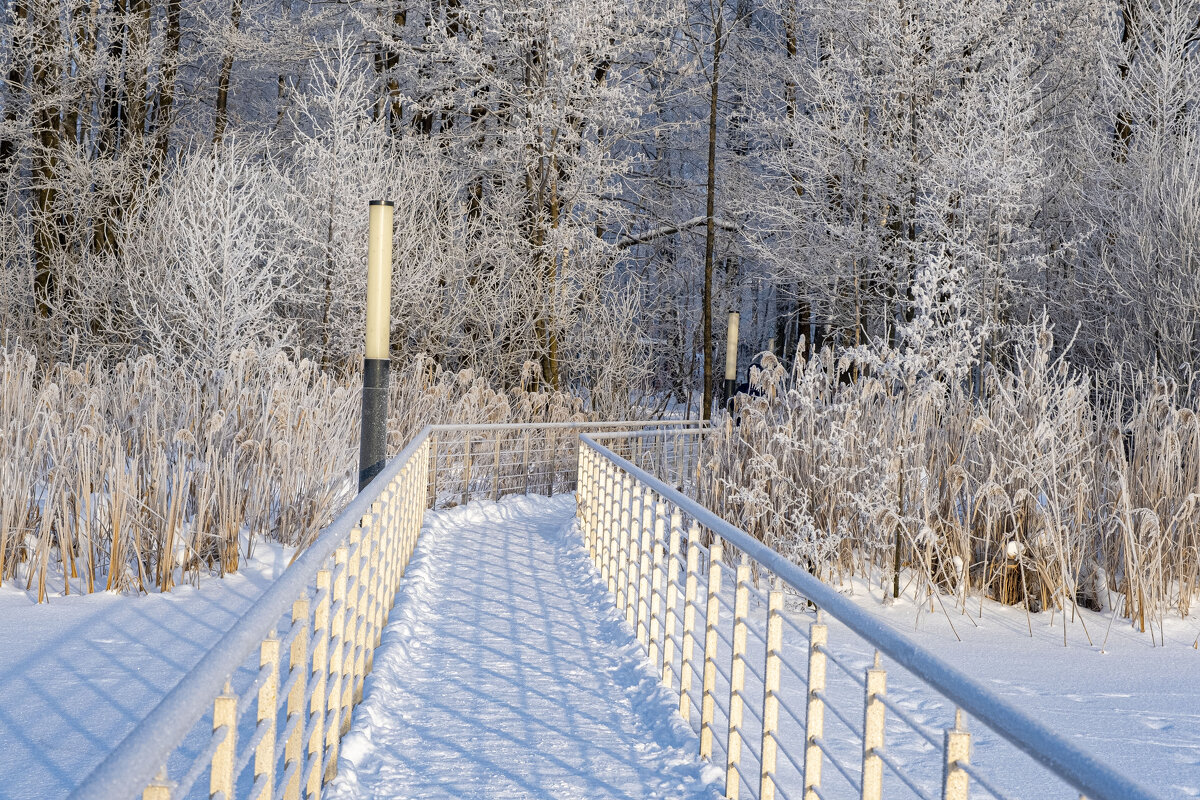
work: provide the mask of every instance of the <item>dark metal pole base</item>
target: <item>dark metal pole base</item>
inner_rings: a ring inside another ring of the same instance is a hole
[[[360,493],[383,468],[386,462],[389,359],[364,359],[359,475]]]

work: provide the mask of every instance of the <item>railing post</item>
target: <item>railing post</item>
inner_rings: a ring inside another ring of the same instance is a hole
[[[356,702],[361,701],[365,676],[372,671],[378,621],[377,613],[381,600],[380,583],[381,561],[380,554],[384,544],[386,515],[383,501],[377,501],[373,506],[372,522],[369,534],[366,540],[370,547],[367,557],[366,582],[365,586],[366,596],[363,618],[362,651],[356,666],[357,676],[355,694]]]
[[[617,561],[616,567],[617,577],[615,595],[616,608],[621,615],[626,615],[626,595],[629,583],[629,561],[627,551],[631,535],[632,521],[632,513],[633,481],[632,476],[627,473],[623,473],[620,497],[620,522],[616,555]]]
[[[331,572],[327,569],[321,569],[316,575],[317,601],[313,619],[314,642],[310,677],[315,683],[309,703],[309,726],[308,749],[309,767],[305,782],[307,797],[311,800],[319,800],[321,787],[324,779],[323,762],[325,735],[324,729],[329,660],[331,591]]]
[[[882,775],[883,763],[878,753],[885,746],[885,714],[886,708],[882,699],[886,691],[886,672],[881,666],[880,654],[876,650],[874,666],[866,671],[864,717],[863,756],[861,778],[861,800],[881,800],[882,792]]]
[[[142,791],[142,800],[171,800],[171,790],[172,786],[168,778],[166,767],[162,767],[154,780]]]
[[[589,486],[589,506],[588,511],[589,529],[591,533],[589,555],[599,571],[600,534],[601,513],[603,500],[602,489],[603,470],[599,454],[591,448],[585,448],[588,459],[588,467],[587,478]]]
[[[549,455],[549,481],[546,496],[553,496],[556,474],[557,452],[558,441],[557,440],[557,429],[551,428],[548,435]]]
[[[699,525],[694,521],[689,529],[689,534],[685,583],[683,627],[681,649],[680,692],[679,708],[681,717],[690,724],[691,702],[691,693],[693,680],[693,665],[695,642],[695,624],[698,587],[699,557]]]
[[[827,642],[827,627],[820,622],[820,613],[818,612],[818,621],[810,625],[810,639],[808,672],[805,761],[804,782],[804,800],[819,800],[817,793],[820,787],[822,763],[822,752],[817,742],[823,738],[824,705],[819,695],[824,692],[826,675],[826,657],[820,650]]]
[[[531,428],[526,428],[524,437],[523,456],[522,468],[523,478],[523,494],[527,495],[529,492],[529,468],[531,444]]]
[[[221,793],[229,800],[233,798],[234,777],[233,772],[236,756],[237,706],[237,697],[233,692],[228,680],[222,694],[214,698],[213,731],[215,736],[223,727],[226,731],[225,738],[215,749],[212,758],[210,772],[210,796]]]
[[[437,482],[438,470],[437,466],[438,458],[438,445],[437,434],[433,433],[430,437],[431,447],[430,459],[432,463],[429,476],[429,493],[428,504],[430,508],[436,508],[438,500],[437,497]]]
[[[604,538],[605,558],[603,577],[615,601],[618,579],[617,553],[619,545],[619,535],[618,531],[621,519],[621,510],[620,501],[622,489],[617,468],[612,462],[607,462],[606,467],[607,503]]]
[[[640,559],[642,541],[641,534],[644,527],[644,488],[635,479],[631,499],[631,524],[628,554],[629,563],[628,567],[625,614],[627,623],[636,630]]]
[[[465,443],[464,446],[464,471],[462,497],[461,505],[465,505],[469,502],[471,478],[471,463],[472,459],[471,450],[471,437],[469,432],[464,434]]]
[[[360,526],[350,531],[349,541],[352,548],[349,561],[350,581],[346,595],[347,613],[344,632],[344,639],[347,646],[342,667],[341,706],[340,710],[339,737],[348,732],[357,683],[357,664],[361,654],[362,642],[363,608],[365,602],[364,569],[364,549],[369,545],[369,530]]]
[[[333,582],[328,679],[325,686],[326,692],[324,767],[324,782],[328,783],[336,776],[338,747],[340,740],[340,715],[344,662],[347,579],[349,551],[346,545],[342,544],[335,551],[335,577]]]
[[[730,693],[726,752],[727,756],[725,794],[729,800],[738,800],[740,787],[738,770],[740,763],[743,740],[743,696],[745,677],[745,655],[747,643],[747,630],[746,619],[749,609],[749,584],[752,572],[748,560],[744,555],[736,571],[736,581],[730,674]]]
[[[663,663],[663,645],[662,641],[663,625],[662,621],[664,601],[663,594],[664,590],[665,516],[666,501],[659,497],[656,505],[653,532],[653,547],[649,639],[649,658],[652,664],[658,667],[660,674]]]
[[[501,482],[500,478],[501,468],[501,439],[502,431],[498,429],[495,432],[494,456],[495,472],[493,484],[494,488],[494,501],[499,501],[501,496]]]
[[[713,724],[715,708],[716,659],[718,642],[717,626],[719,621],[719,598],[721,579],[722,542],[715,537],[709,549],[709,572],[707,584],[707,596],[701,712],[700,758],[711,759],[713,744]]]
[[[308,596],[301,596],[292,604],[292,627],[300,626],[293,640],[289,654],[289,680],[292,674],[297,676],[287,697],[287,720],[292,729],[285,743],[284,764],[286,782],[283,788],[283,800],[299,800],[301,780],[300,770],[303,760],[303,747],[305,704],[307,698],[308,638],[310,607]]]
[[[667,558],[666,593],[664,620],[663,651],[661,681],[665,687],[670,688],[673,683],[673,668],[675,653],[676,618],[678,602],[678,582],[680,570],[679,560],[682,531],[682,512],[677,508],[673,508],[670,520],[670,537]]]
[[[653,518],[656,496],[648,486],[642,490],[642,522],[640,534],[637,621],[637,637],[645,653],[650,657],[650,633],[649,629],[650,611],[650,593],[652,589],[651,571],[653,567],[652,563],[653,545]]]
[[[943,787],[942,800],[968,800],[969,792],[969,776],[961,765],[969,765],[971,738],[963,723],[961,710],[956,709],[954,729],[946,730],[944,736]]]
[[[760,800],[774,800],[776,795],[775,773],[778,749],[779,711],[779,696],[781,681],[782,651],[782,614],[784,606],[784,594],[777,583],[775,589],[770,592],[768,598],[763,702],[762,711],[763,727],[760,754]]]
[[[255,784],[260,790],[253,796],[253,800],[271,800],[274,788],[276,731],[277,719],[277,698],[280,652],[280,643],[272,631],[269,637],[262,642],[260,649],[260,669],[265,666],[268,670],[266,679],[260,687],[257,696],[257,725],[265,730],[255,751],[254,766]]]
[[[575,498],[576,502],[576,517],[583,544],[591,557],[591,531],[589,515],[590,502],[589,487],[585,477],[587,466],[587,455],[582,453],[577,461],[576,484]]]

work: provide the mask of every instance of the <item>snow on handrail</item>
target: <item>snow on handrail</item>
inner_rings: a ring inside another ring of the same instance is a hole
[[[168,756],[209,708],[229,676],[237,670],[272,631],[297,598],[305,592],[321,568],[367,514],[381,493],[421,449],[433,428],[427,425],[338,516],[310,546],[300,554],[284,572],[158,704],[69,796],[69,800],[121,800],[139,794],[153,780]]]
[[[636,542],[640,532],[637,520],[619,512],[634,494],[620,488],[635,483],[638,497],[647,492],[691,519],[750,558],[895,662],[1091,800],[1158,800],[1155,795],[925,649],[859,607],[797,565],[652,474],[604,446],[597,437],[581,434],[579,489],[580,526],[592,556],[605,580],[621,568],[620,562],[629,550],[622,542]],[[946,733],[946,797],[965,797],[967,773],[957,766],[965,761],[965,755],[955,755],[957,746],[965,754],[969,735],[957,728]],[[811,694],[824,686],[826,632],[818,619],[809,642],[809,703],[821,702]],[[877,736],[882,749],[882,703],[879,703],[877,734],[869,723],[866,736]],[[806,747],[810,752],[821,732],[809,729]],[[873,748],[864,741],[864,772]],[[868,677],[866,699],[869,708],[874,698]],[[773,763],[764,767],[763,786],[767,784]],[[806,776],[805,788],[820,791]],[[870,768],[882,769],[882,761]]]
[[[221,740],[211,737],[184,768],[184,789],[203,773],[204,762],[211,758],[214,796],[236,792],[239,762],[248,767],[253,759],[256,786],[275,775],[294,790],[328,781],[336,771],[337,748],[352,707],[358,700],[395,584],[416,543],[431,487],[436,491],[436,439],[451,447],[456,434],[469,444],[471,433],[496,434],[511,430],[536,431],[568,431],[551,453],[549,489],[554,487],[554,473],[561,474],[559,447],[568,446],[577,452],[576,432],[608,432],[631,428],[654,429],[662,435],[673,435],[702,424],[695,420],[627,421],[610,422],[502,423],[426,425],[342,511],[216,643],[73,791],[68,800],[125,800],[134,796],[172,798],[164,766],[205,715],[211,715]],[[239,694],[230,694],[225,688],[249,664],[255,677]],[[314,639],[303,638],[301,667],[292,662],[301,627]],[[471,489],[468,455],[463,500],[489,493]],[[218,724],[213,702],[226,699],[230,715]],[[324,637],[320,673],[316,663],[317,633]],[[291,696],[301,682],[305,684],[298,709]],[[244,742],[237,738],[243,717],[250,734]],[[281,624],[292,626],[282,640],[273,637]],[[308,609],[307,616],[290,622],[298,607]],[[288,717],[281,730],[276,730],[276,714]],[[497,443],[495,473],[504,465]],[[544,465],[527,455],[527,467]],[[220,760],[225,782],[215,777]],[[382,519],[372,522],[375,509],[382,509]],[[324,568],[328,586],[317,579]],[[276,770],[280,751],[286,759]],[[302,742],[291,738],[302,730]]]

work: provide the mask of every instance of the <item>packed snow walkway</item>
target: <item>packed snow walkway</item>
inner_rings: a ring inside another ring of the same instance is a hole
[[[672,697],[661,689],[638,644],[620,621],[573,531],[574,498],[562,496],[552,499],[510,498],[500,503],[479,503],[427,516],[426,526],[379,647],[362,704],[355,710],[352,730],[343,741],[339,772],[331,795],[341,798],[718,798],[715,769],[697,760],[694,736],[674,711]]]

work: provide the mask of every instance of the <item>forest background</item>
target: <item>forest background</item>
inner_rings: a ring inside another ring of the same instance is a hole
[[[273,407],[350,385],[360,362],[367,200],[395,200],[392,359],[436,396],[506,397],[507,418],[644,415],[673,401],[694,417],[718,404],[725,313],[740,311],[742,363],[765,350],[762,408],[734,443],[713,490],[747,526],[800,528],[796,555],[837,570],[851,552],[899,553],[903,541],[932,586],[993,586],[998,552],[1052,571],[1038,603],[1102,603],[1100,585],[1122,593],[1127,611],[1188,607],[1200,562],[1193,523],[1200,471],[1193,366],[1200,356],[1200,4],[1194,0],[734,0],[533,0],[515,5],[483,0],[317,3],[294,0],[7,0],[0,35],[0,335],[7,352],[0,484],[29,503],[6,503],[0,524],[0,580],[75,559],[91,541],[119,541],[111,505],[82,503],[119,473],[213,472],[204,441],[253,470],[275,457],[247,419],[279,424]],[[97,562],[117,585],[169,584],[172,565],[215,562],[244,521],[231,518],[208,545],[206,508],[218,491],[201,480],[173,507],[174,482],[164,477],[134,487],[145,556],[106,544]],[[832,475],[819,492],[763,454],[796,434],[800,409],[839,416],[824,438],[797,438],[787,453],[816,452],[804,475]],[[310,529],[335,505],[342,455],[328,474],[311,471]],[[353,403],[334,395],[317,403],[324,435],[347,428]],[[280,531],[282,468],[263,491],[263,531]],[[1049,518],[1079,541],[1047,555],[1033,546]],[[183,555],[157,531],[172,513],[192,538]],[[247,376],[284,381],[263,398],[236,382]],[[861,441],[888,442],[888,453],[846,447],[849,419]],[[95,480],[62,477],[95,450]],[[835,486],[849,511],[822,511]],[[153,394],[152,435],[136,430]],[[1007,500],[993,512],[976,504],[1002,490]],[[794,494],[752,497],[766,483]],[[63,419],[110,430],[92,437]],[[1136,463],[1159,465],[1153,486]],[[880,395],[901,404],[878,417]],[[256,411],[234,417],[228,398]]]

